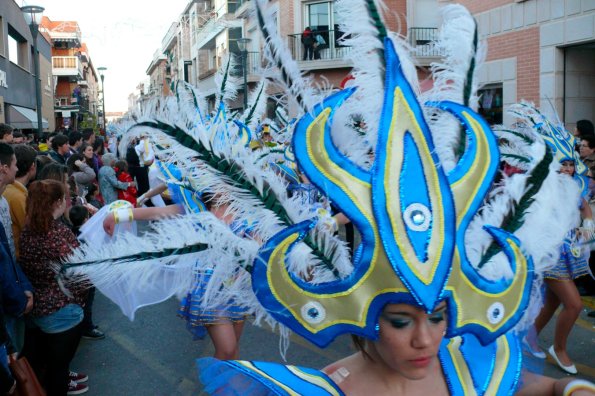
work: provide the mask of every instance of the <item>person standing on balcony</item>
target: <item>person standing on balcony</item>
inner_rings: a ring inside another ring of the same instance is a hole
[[[326,42],[324,38],[320,33],[321,32],[317,32],[315,35],[314,43],[313,45],[314,59],[321,59],[320,51],[323,49],[327,48]]]
[[[301,41],[304,47],[303,60],[312,60],[314,56],[314,45],[315,41],[312,30],[308,27],[306,27],[303,32],[301,37]]]

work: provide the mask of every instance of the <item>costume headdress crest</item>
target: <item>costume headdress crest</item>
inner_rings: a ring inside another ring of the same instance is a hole
[[[309,285],[291,276],[284,267],[290,248],[311,225],[307,222],[284,231],[271,239],[262,250],[260,259],[256,260],[253,277],[256,295],[273,315],[306,338],[323,347],[340,333],[354,333],[374,338],[379,310],[388,302],[414,302],[430,312],[443,298],[449,302],[450,321],[449,336],[473,333],[484,344],[490,343],[513,326],[525,310],[532,281],[532,262],[522,252],[519,242],[513,235],[494,227],[486,228],[504,250],[515,273],[513,280],[491,282],[479,275],[468,261],[464,245],[466,227],[479,208],[491,184],[499,163],[496,140],[485,120],[469,109],[451,102],[441,102],[428,104],[458,118],[464,127],[469,141],[468,148],[455,168],[446,175],[434,152],[432,139],[421,108],[402,73],[391,40],[386,40],[387,84],[374,165],[369,171],[357,167],[336,149],[329,134],[333,113],[353,93],[353,89],[343,91],[327,99],[299,121],[294,134],[294,148],[299,165],[313,183],[327,192],[330,198],[354,223],[362,235],[362,245],[354,260],[354,271],[348,278],[326,284]],[[470,293],[476,295],[471,301],[467,297]]]
[[[513,106],[510,110],[510,112],[525,122],[542,136],[554,154],[556,159],[560,163],[564,161],[573,161],[575,165],[575,171],[574,178],[578,183],[584,195],[588,194],[588,180],[586,176],[589,169],[581,159],[579,153],[575,148],[579,141],[568,131],[564,128],[563,124],[559,121],[555,124],[546,117],[534,106],[526,102],[522,102]]]

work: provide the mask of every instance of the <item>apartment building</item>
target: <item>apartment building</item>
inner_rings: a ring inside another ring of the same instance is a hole
[[[12,0],[0,2],[0,122],[7,123],[26,132],[37,131],[37,113],[34,64],[33,39],[20,7]],[[50,38],[43,32],[37,35],[37,41],[39,56],[42,103],[42,129],[47,130],[53,130],[54,126],[53,117],[53,98]]]
[[[344,45],[340,39],[343,34],[340,30],[335,0],[278,0],[270,2],[278,31],[302,71],[318,82],[322,80],[334,87],[339,87],[348,76],[352,66],[349,59],[350,47]],[[236,40],[241,37],[250,39],[247,45],[247,63],[248,85],[258,80],[262,65],[262,48],[264,44],[255,17],[251,12],[252,2],[243,0],[225,1],[219,0],[212,3],[204,2],[206,13],[196,16],[204,21],[194,32],[193,49],[198,50],[198,86],[208,92],[215,92],[212,76],[220,64],[223,53],[230,51],[240,55]],[[421,75],[427,74],[425,67],[438,58],[439,54],[432,50],[429,44],[436,36],[439,24],[438,11],[438,0],[387,0],[386,22],[390,29],[409,37],[411,45],[419,50],[416,53]],[[305,54],[301,36],[307,26],[324,42],[312,56]],[[283,95],[271,88],[270,95]]]
[[[245,0],[213,0],[197,2],[195,7],[190,14],[189,25],[192,33],[190,41],[192,64],[195,77],[195,84],[207,98],[211,109],[215,103],[214,98],[218,88],[215,83],[215,74],[221,66],[225,55],[231,53],[236,55],[239,59],[240,51],[237,44],[237,40],[242,37],[242,21],[235,13],[245,4]],[[248,63],[253,65],[260,62],[260,56],[250,49]],[[231,104],[231,109],[241,107],[243,92],[241,92],[237,102]],[[253,73],[249,73],[249,82],[257,81]],[[242,72],[237,68],[233,72],[236,76]]]
[[[151,97],[156,97],[168,95],[170,91],[169,88],[168,79],[166,79],[166,74],[167,58],[162,49],[157,49],[154,53],[150,64],[146,71],[147,76],[149,76],[149,83],[147,95],[144,99]]]
[[[195,0],[189,2],[181,14],[179,20],[173,23],[162,41],[162,46],[155,54],[147,71],[150,77],[149,92],[136,94],[130,101],[132,107],[145,98],[166,93],[167,89],[163,87],[177,80],[183,80],[197,87],[207,98],[211,110],[215,103],[215,94],[218,88],[215,84],[215,75],[226,55],[230,53],[234,54],[238,62],[237,67],[231,72],[237,77],[242,77],[245,61],[247,85],[250,90],[260,79],[263,66],[262,48],[264,44],[256,19],[251,11],[253,6],[251,0]],[[323,79],[335,87],[340,87],[344,79],[348,76],[352,66],[349,59],[350,48],[342,43],[334,0],[277,0],[270,3],[277,28],[301,70],[318,81]],[[385,17],[389,27],[408,37],[412,46],[417,49],[416,55],[422,77],[427,74],[426,67],[440,55],[431,49],[430,42],[436,37],[439,24],[438,11],[438,0],[388,0]],[[307,26],[322,37],[325,43],[316,53],[316,57],[306,58],[301,40],[302,33]],[[243,91],[241,86],[237,99],[230,107],[234,109],[243,107]],[[244,52],[240,50],[237,41],[242,38],[249,39]],[[268,94],[272,96],[284,94],[271,87]]]
[[[495,122],[511,123],[514,119],[505,112],[506,106],[522,99],[533,102],[551,115],[551,103],[562,121],[571,129],[578,119],[595,119],[595,36],[595,2],[582,0],[460,0],[461,4],[465,5],[473,14],[478,22],[481,38],[487,41],[488,47],[487,62],[481,73],[480,79],[485,85],[480,105],[484,114]]]
[[[81,31],[76,21],[52,21],[47,17],[43,17],[40,29],[46,33],[51,39],[52,51],[52,63],[55,121],[56,129],[63,129],[72,130],[87,127],[96,127],[100,108],[98,97],[99,91],[98,76],[86,46],[81,39]]]
[[[432,85],[431,79],[423,80],[428,74],[428,66],[442,56],[430,44],[437,36],[440,23],[439,7],[453,3],[459,3],[467,7],[477,20],[481,39],[488,43],[487,63],[479,70],[479,78],[483,86],[481,92],[480,111],[490,123],[510,123],[514,121],[505,111],[507,106],[523,99],[534,102],[547,113],[550,103],[570,129],[579,118],[595,118],[595,71],[591,66],[595,58],[595,2],[582,0],[386,0],[385,19],[389,28],[402,34],[413,48],[423,88]],[[249,38],[246,62],[249,88],[259,79],[263,64],[262,53],[263,42],[255,17],[250,12],[252,5],[251,0],[191,0],[177,23],[176,34],[168,33],[164,42],[166,58],[172,65],[170,82],[177,79],[183,67],[183,79],[196,86],[214,102],[215,87],[214,76],[225,54],[230,52],[239,56],[238,39]],[[339,40],[342,34],[334,0],[274,0],[269,3],[274,11],[273,16],[279,32],[302,71],[317,81],[324,80],[334,87],[340,87],[351,71],[349,55],[351,49]],[[324,43],[313,57],[305,53],[301,38],[306,26],[322,37]],[[237,101],[231,108],[241,108],[244,94],[240,91]],[[181,37],[187,37],[182,48],[174,49]],[[271,88],[270,95],[283,94]],[[234,73],[241,76],[242,69],[238,68]]]

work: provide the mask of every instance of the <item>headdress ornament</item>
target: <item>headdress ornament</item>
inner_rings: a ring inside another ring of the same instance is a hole
[[[557,161],[561,163],[565,161],[572,161],[575,165],[575,171],[574,178],[580,186],[583,197],[589,193],[588,180],[586,176],[589,169],[581,159],[576,147],[579,142],[570,132],[566,130],[556,115],[557,122],[553,122],[548,118],[533,105],[526,102],[522,102],[511,107],[510,112],[531,127],[544,138],[547,144],[554,154]]]

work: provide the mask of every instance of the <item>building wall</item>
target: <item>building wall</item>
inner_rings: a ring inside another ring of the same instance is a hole
[[[464,6],[473,14],[479,13],[491,10],[495,8],[501,7],[505,5],[511,5],[517,2],[520,3],[524,0],[519,1],[517,0],[461,0],[455,2]],[[448,3],[448,1],[440,0],[445,3]]]
[[[0,71],[3,81],[0,85],[0,100],[3,104],[1,109],[0,120],[7,121],[5,117],[5,106],[11,104],[36,110],[35,82],[33,56],[33,42],[30,30],[17,3],[12,0],[0,1],[0,18],[2,22],[0,36],[2,42],[0,46]],[[53,117],[53,98],[46,93],[47,81],[51,79],[51,67],[47,67],[51,62],[51,48],[43,36],[39,34],[37,39],[40,56],[40,67],[42,98],[42,116],[50,122]],[[8,47],[8,25],[15,29],[26,42],[26,51],[24,51],[26,58],[24,65],[20,66],[13,63],[9,60]]]
[[[565,97],[564,112],[565,118],[569,124],[575,124],[577,120],[584,119],[595,120],[595,47],[585,48],[572,47],[566,50],[565,85]]]
[[[595,41],[595,2],[583,0],[529,0],[521,2],[510,0],[464,0],[458,2],[469,8],[478,22],[481,39],[487,39],[488,47],[488,61],[482,75],[483,82],[488,83],[500,80],[504,88],[505,103],[511,103],[523,99],[532,101],[542,109],[546,114],[553,115],[549,103],[553,103],[557,113],[566,123],[570,129],[578,119],[593,117],[595,113],[594,102],[589,99],[583,100],[581,92],[571,91],[565,96],[565,84],[576,85],[577,79],[590,82],[589,77],[579,71],[578,59],[571,65],[575,70],[569,70],[565,73],[565,52],[569,47],[581,45]],[[513,122],[512,117],[505,117],[505,123]]]
[[[38,47],[47,47],[44,52],[48,53],[48,56],[40,56],[40,69],[41,83],[42,105],[42,117],[48,121],[48,131],[55,131],[54,101],[53,78],[51,56],[51,45],[42,37],[38,37]],[[41,49],[39,53],[42,53]]]

